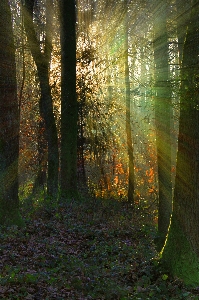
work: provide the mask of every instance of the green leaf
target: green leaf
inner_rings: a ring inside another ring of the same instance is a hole
[[[163,281],[167,280],[168,276],[169,275],[163,274],[162,276],[162,280],[165,280]]]

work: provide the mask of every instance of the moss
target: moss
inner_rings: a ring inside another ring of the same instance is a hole
[[[162,262],[165,267],[168,268],[172,275],[177,277],[184,281],[185,285],[195,286],[199,286],[199,259],[193,249],[190,243],[181,229],[177,220],[174,215],[172,219],[167,240],[161,254],[162,254]]]

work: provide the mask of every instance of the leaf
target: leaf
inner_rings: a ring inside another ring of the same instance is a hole
[[[162,276],[162,280],[165,280],[163,281],[167,280],[168,276],[169,275],[163,274]]]

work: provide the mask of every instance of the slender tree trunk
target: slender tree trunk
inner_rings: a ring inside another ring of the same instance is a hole
[[[131,128],[131,106],[130,85],[129,74],[128,53],[128,8],[127,1],[125,1],[125,11],[126,9],[125,16],[125,56],[124,54],[125,62],[125,77],[126,97],[126,127],[127,145],[128,157],[129,167],[128,188],[128,202],[132,205],[134,205],[134,165],[133,146]]]
[[[38,155],[38,169],[34,184],[33,189],[33,194],[36,192],[40,191],[42,188],[44,192],[45,191],[45,187],[47,180],[47,144],[46,135],[45,131],[46,131],[44,119],[40,117],[39,121],[38,122],[38,128],[37,139],[38,147],[37,145]]]
[[[158,174],[159,195],[158,218],[158,231],[159,235],[157,249],[160,251],[164,244],[168,230],[172,209],[172,193],[171,170],[171,90],[169,80],[168,50],[168,38],[166,25],[167,19],[166,20],[168,6],[167,6],[166,2],[162,1],[161,10],[158,9],[155,17],[154,26],[154,51],[155,73],[155,113],[156,135],[157,154]]]
[[[77,149],[78,157],[78,171],[77,169],[78,175],[78,186],[81,187],[86,185],[86,175],[85,171],[84,154],[84,144],[85,140],[84,135],[84,128],[85,124],[84,123],[86,99],[85,88],[85,84],[83,76],[82,76],[80,80],[80,86],[81,86],[79,98],[78,107],[78,140],[77,145],[78,145]]]
[[[23,7],[25,28],[32,55],[37,67],[38,76],[39,80],[41,93],[41,97],[39,103],[41,117],[43,117],[45,121],[46,133],[48,145],[48,168],[47,189],[47,193],[49,197],[57,196],[58,190],[58,176],[59,162],[58,143],[57,130],[53,111],[53,107],[51,91],[49,81],[49,65],[51,56],[52,46],[52,39],[51,32],[52,28],[50,27],[51,19],[50,21],[51,16],[47,11],[46,16],[46,36],[45,41],[44,54],[40,49],[40,45],[38,40],[34,29],[33,18],[33,9],[35,1],[33,0],[25,0],[25,3]],[[47,9],[52,6],[52,0],[47,0]]]
[[[174,201],[172,219],[167,242],[163,252],[163,261],[169,268],[173,275],[179,277],[184,280],[186,284],[199,286],[199,236],[198,232],[199,224],[199,108],[199,30],[199,5],[198,1],[192,1],[193,8],[183,49],[183,55],[181,75],[181,95],[180,112],[179,131],[176,176],[176,181],[174,195]]]
[[[61,198],[69,198],[77,196],[77,128],[78,110],[76,92],[76,30],[75,32],[76,15],[75,0],[67,0],[69,1],[60,0],[61,37],[61,110],[61,176],[60,180],[61,188]]]
[[[9,224],[23,225],[23,222],[19,214],[18,182],[18,168],[19,146],[19,127],[20,123],[19,118],[19,110],[17,98],[16,65],[15,67],[15,54],[14,41],[12,29],[11,14],[8,0],[2,0],[0,3],[0,41],[1,45],[0,50],[0,224],[11,225]]]

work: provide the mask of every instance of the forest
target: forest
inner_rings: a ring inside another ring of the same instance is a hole
[[[0,0],[0,241],[0,299],[18,299],[131,300],[199,299],[199,1],[194,0]]]

